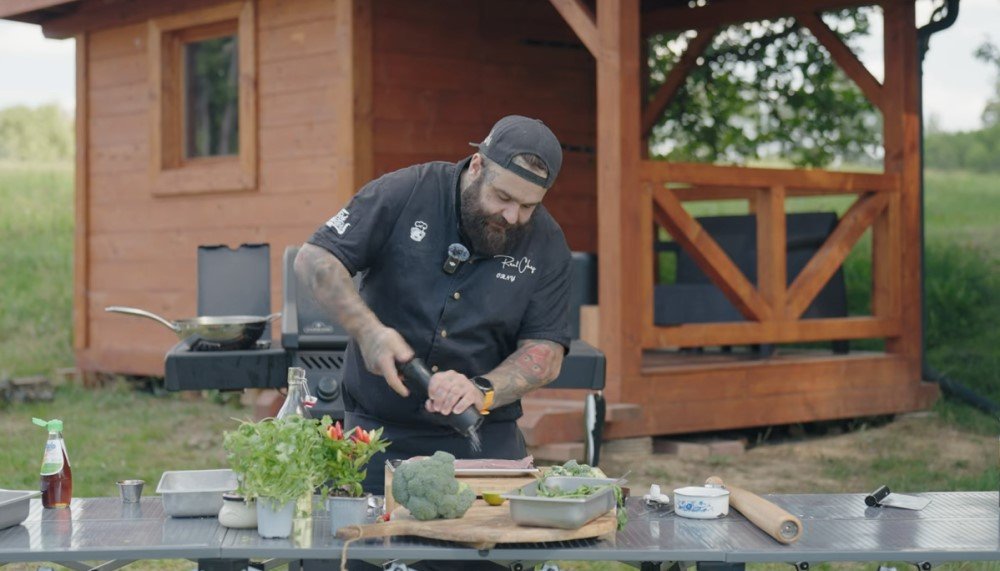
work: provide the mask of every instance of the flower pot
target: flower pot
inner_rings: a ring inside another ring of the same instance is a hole
[[[335,534],[338,529],[345,526],[360,525],[367,523],[368,505],[368,495],[359,497],[329,496],[326,501],[331,522],[330,526],[331,532]]]
[[[257,510],[257,524],[258,534],[264,538],[286,538],[290,536],[292,530],[295,504],[294,500],[283,503],[277,503],[269,498],[258,498],[256,502]]]

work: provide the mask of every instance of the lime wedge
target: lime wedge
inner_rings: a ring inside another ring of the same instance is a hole
[[[505,500],[502,496],[500,492],[482,492],[482,496],[484,500],[488,504],[492,506],[499,506],[503,504]]]

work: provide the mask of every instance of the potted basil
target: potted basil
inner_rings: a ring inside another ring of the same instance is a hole
[[[238,476],[240,493],[246,497],[256,499],[258,519],[258,533],[264,538],[285,538],[291,534],[296,500],[311,493],[324,480],[324,440],[319,421],[295,416],[280,419],[268,419],[257,422],[243,421],[236,431],[225,433],[224,446],[230,466]]]
[[[322,432],[323,436],[324,457],[323,470],[329,491],[327,506],[331,520],[331,530],[335,533],[339,527],[362,524],[367,513],[368,497],[363,490],[362,483],[365,478],[368,464],[374,455],[385,450],[390,443],[381,439],[382,428],[369,431],[356,427],[345,433],[339,421],[331,425],[324,417]]]

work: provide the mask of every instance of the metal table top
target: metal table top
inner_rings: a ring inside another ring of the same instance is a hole
[[[525,560],[794,562],[845,561],[915,561],[1000,560],[1000,499],[996,492],[921,493],[933,501],[922,511],[866,507],[861,494],[814,494],[766,496],[804,521],[802,539],[790,546],[779,544],[734,511],[720,520],[692,520],[649,510],[634,498],[629,502],[630,520],[627,528],[611,538],[540,544],[509,544],[484,552],[448,542],[402,537],[359,540],[349,546],[349,557],[370,560],[407,560],[432,559],[513,561]],[[215,518],[166,518],[159,498],[151,495],[137,505],[122,504],[117,498],[76,499],[69,510],[42,510],[39,500],[32,500],[30,515],[22,525],[0,531],[0,561],[73,561],[111,559],[214,558],[237,559],[339,559],[343,542],[331,535],[329,518],[318,507],[313,518],[298,520],[289,539],[263,539],[253,530],[230,530],[219,526]]]

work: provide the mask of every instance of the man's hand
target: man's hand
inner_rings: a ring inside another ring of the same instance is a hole
[[[469,406],[474,406],[476,410],[481,410],[483,406],[483,394],[470,379],[458,372],[450,370],[434,374],[431,378],[429,388],[429,397],[425,404],[425,408],[430,412],[446,415],[463,413]]]
[[[362,354],[367,370],[374,374],[383,376],[391,388],[404,397],[409,396],[409,391],[404,384],[397,371],[397,364],[408,362],[414,357],[414,351],[397,331],[384,325],[378,324],[362,332],[358,337],[359,348]]]

